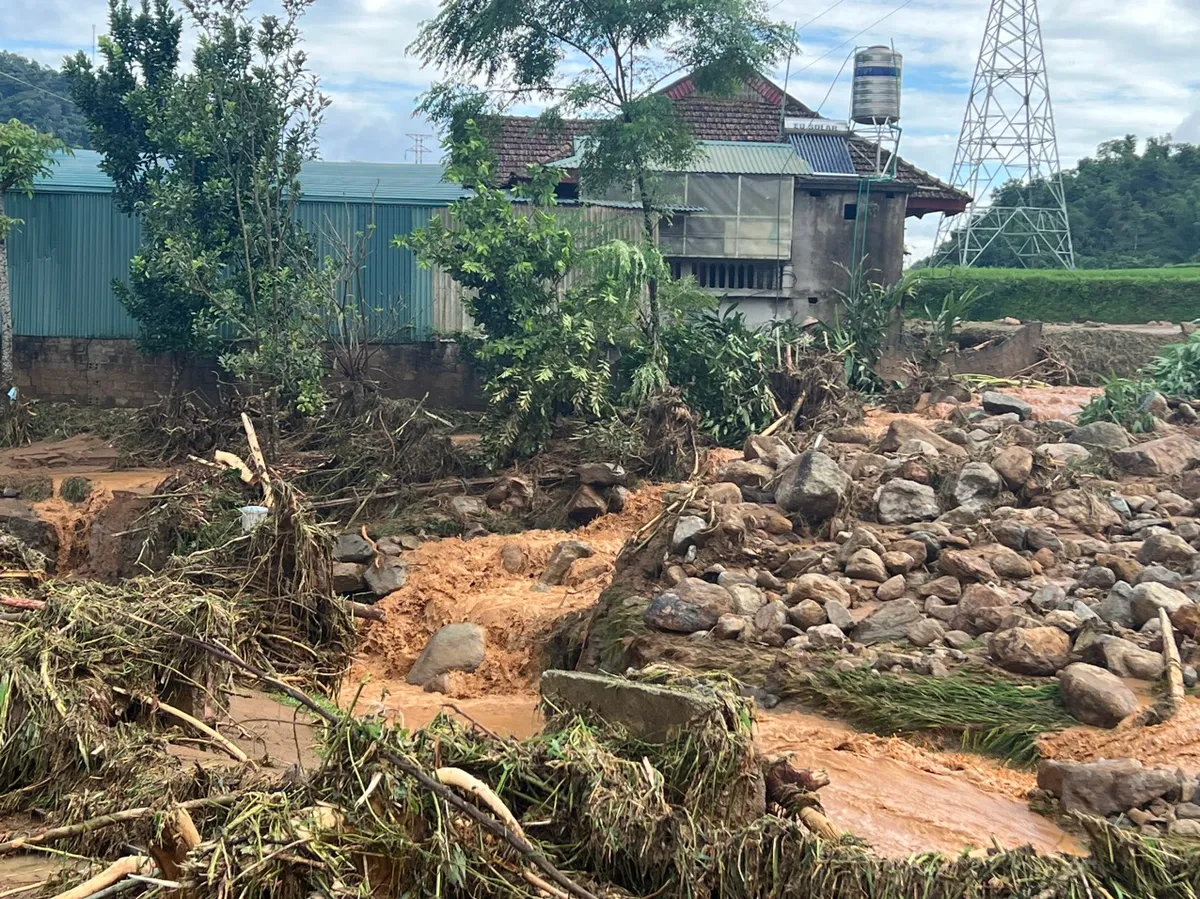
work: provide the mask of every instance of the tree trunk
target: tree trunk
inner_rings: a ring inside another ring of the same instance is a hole
[[[6,213],[3,193],[0,193],[0,383],[0,388],[5,394],[13,386],[14,380],[12,302],[8,268]]]
[[[652,273],[647,282],[648,302],[648,334],[651,344],[652,359],[660,363],[665,373],[666,361],[661,351],[661,313],[658,295],[658,276]],[[643,211],[643,225],[646,244],[651,247],[655,245],[655,216],[651,201],[647,194],[644,175],[638,174],[637,183]]]

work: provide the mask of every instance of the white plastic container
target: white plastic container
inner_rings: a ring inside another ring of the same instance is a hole
[[[259,527],[266,519],[269,513],[269,509],[265,506],[257,505],[249,505],[240,508],[241,518],[241,526],[244,533],[250,533]]]

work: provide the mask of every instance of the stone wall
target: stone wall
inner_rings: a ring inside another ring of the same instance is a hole
[[[45,400],[78,402],[105,407],[141,406],[156,401],[171,388],[172,367],[168,358],[142,356],[132,340],[16,337],[14,357],[18,387],[28,396]],[[430,406],[482,409],[484,402],[479,380],[470,367],[459,359],[457,345],[449,341],[382,346],[374,358],[372,375],[387,396],[420,398],[428,394]],[[183,390],[215,395],[219,389],[218,368],[215,359],[186,367],[180,376]]]

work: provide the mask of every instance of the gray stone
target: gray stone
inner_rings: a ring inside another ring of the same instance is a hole
[[[1001,577],[1014,580],[1022,580],[1033,575],[1033,569],[1029,561],[1005,546],[991,556],[989,563],[995,573]]]
[[[721,585],[732,597],[736,613],[740,615],[751,616],[767,602],[766,597],[762,590],[752,584],[737,582],[732,582]]]
[[[1200,674],[1195,667],[1189,665],[1183,666],[1183,680],[1185,687],[1190,688],[1195,687],[1200,680]]]
[[[990,526],[991,533],[998,543],[1015,551],[1020,551],[1025,549],[1027,545],[1027,537],[1030,529],[1028,525],[1012,520],[994,521]]]
[[[1153,477],[1179,475],[1200,460],[1200,443],[1180,433],[1142,443],[1113,453],[1112,460],[1120,468],[1130,474]]]
[[[1174,811],[1177,819],[1188,820],[1200,820],[1200,805],[1190,802],[1184,802],[1176,805]]]
[[[1112,728],[1138,709],[1138,701],[1134,693],[1115,675],[1100,667],[1083,663],[1075,663],[1068,666],[1059,673],[1059,681],[1063,694],[1065,707],[1070,714],[1083,723],[1099,727]]]
[[[828,618],[825,607],[811,599],[806,599],[787,610],[787,621],[804,631],[811,627],[818,626],[827,622]]]
[[[1178,588],[1183,582],[1183,576],[1179,573],[1158,564],[1152,564],[1142,569],[1134,579],[1134,584],[1151,583],[1158,583],[1170,587]]]
[[[810,549],[791,554],[773,568],[773,573],[778,577],[785,580],[790,579],[809,571],[820,563],[823,557],[821,553]]]
[[[720,616],[712,631],[712,636],[717,639],[736,639],[744,633],[746,626],[746,621],[742,616],[731,614],[726,614]]]
[[[367,589],[365,578],[366,567],[364,563],[334,561],[331,571],[332,590],[339,594],[352,594],[362,592]]]
[[[609,487],[625,483],[627,476],[625,469],[620,464],[605,462],[585,463],[579,466],[578,475],[581,483],[595,487]]]
[[[1062,608],[1066,600],[1066,593],[1063,588],[1055,584],[1045,584],[1034,591],[1029,600],[1034,609],[1044,613],[1054,609]]]
[[[1106,421],[1095,421],[1077,428],[1069,434],[1067,438],[1070,442],[1088,447],[1096,447],[1109,450],[1120,450],[1128,447],[1131,442],[1129,435],[1120,425]]]
[[[882,582],[876,591],[876,595],[879,600],[886,602],[898,599],[904,595],[907,589],[907,585],[903,575],[896,575]]]
[[[946,575],[931,580],[917,587],[916,591],[919,597],[936,597],[943,600],[957,602],[962,594],[962,586],[956,577]]]
[[[469,623],[457,623],[443,626],[430,639],[406,677],[408,684],[422,686],[442,674],[453,670],[474,671],[485,659],[485,630],[478,625]]]
[[[359,534],[350,533],[339,535],[334,546],[333,557],[336,562],[363,563],[372,561],[375,555],[374,550],[370,543]]]
[[[1154,680],[1161,677],[1164,667],[1164,662],[1160,653],[1142,649],[1127,639],[1103,635],[1097,639],[1106,668],[1119,677],[1131,677],[1144,680]]]
[[[718,471],[718,481],[733,483],[743,490],[765,491],[775,476],[775,469],[763,462],[737,460],[726,465]]]
[[[1073,604],[1070,610],[1078,619],[1081,625],[1089,621],[1101,622],[1102,620],[1091,607],[1081,601],[1076,600]]]
[[[897,450],[897,454],[905,456],[922,456],[930,458],[936,458],[940,455],[936,447],[926,441],[915,438],[910,438],[902,443]]]
[[[448,504],[451,513],[461,521],[466,522],[472,521],[486,515],[487,507],[483,498],[474,496],[460,495],[451,497]]]
[[[907,638],[907,628],[921,617],[920,608],[910,599],[899,599],[885,604],[857,625],[852,633],[855,642],[870,645],[887,642],[895,642]]]
[[[698,535],[708,527],[707,521],[703,518],[693,515],[682,515],[677,521],[671,537],[670,548],[673,553],[680,554],[686,551],[688,547],[696,543]]]
[[[542,698],[555,710],[579,713],[585,720],[602,721],[619,726],[636,738],[650,742],[665,742],[708,723],[722,720],[724,709],[721,702],[708,694],[683,687],[651,684],[604,675],[572,671],[548,670],[542,674],[540,683]]]
[[[1038,446],[1037,452],[1057,462],[1068,464],[1088,459],[1091,452],[1085,447],[1074,443],[1064,442],[1062,443],[1049,443]]]
[[[933,487],[897,477],[880,487],[876,495],[878,521],[887,524],[901,524],[934,519],[941,513]]]
[[[862,549],[868,549],[880,556],[886,552],[885,548],[877,536],[870,529],[860,526],[856,526],[851,531],[849,536],[839,549],[837,556],[838,565],[844,568],[852,556]]]
[[[1058,628],[1068,634],[1074,634],[1082,627],[1081,617],[1073,611],[1069,610],[1055,609],[1048,613],[1042,621],[1045,626]]]
[[[1116,575],[1110,568],[1096,565],[1087,569],[1076,581],[1076,588],[1081,589],[1110,589],[1116,582]]]
[[[555,545],[545,569],[540,579],[541,583],[550,586],[554,586],[562,584],[573,563],[579,559],[591,557],[593,553],[592,549],[587,543],[577,540],[565,540]]]
[[[940,640],[946,632],[945,627],[935,619],[925,618],[914,622],[907,628],[906,635],[909,642],[918,647],[926,647]]]
[[[364,573],[364,579],[369,589],[378,597],[383,597],[403,587],[407,581],[407,564],[398,557],[383,557],[377,560],[377,564],[368,565]]]
[[[528,556],[522,547],[514,543],[506,543],[500,549],[500,560],[501,566],[507,573],[516,575],[524,572],[528,564]]]
[[[760,633],[776,633],[788,622],[788,607],[782,602],[777,600],[763,604],[754,614],[753,623],[756,631]]]
[[[1030,526],[1027,535],[1027,543],[1030,549],[1034,550],[1047,549],[1053,552],[1060,552],[1063,548],[1063,543],[1054,529],[1047,526]]]
[[[1137,560],[1144,564],[1161,563],[1188,563],[1196,554],[1196,550],[1182,538],[1172,533],[1156,533],[1146,538],[1137,555]]]
[[[1002,479],[993,467],[983,462],[968,462],[959,472],[954,484],[952,494],[958,505],[977,511],[987,508],[998,494],[1002,486]]]
[[[1200,837],[1200,821],[1188,819],[1181,819],[1177,818],[1168,825],[1168,832],[1171,836],[1178,837],[1184,837],[1194,839]],[[1181,407],[1186,404],[1181,404]]]
[[[609,512],[615,513],[619,513],[624,511],[631,495],[630,490],[623,486],[617,485],[610,488],[607,494],[607,503]],[[737,485],[729,485],[734,488]],[[738,501],[740,501],[740,490],[739,497]]]
[[[949,647],[956,650],[962,650],[973,643],[975,638],[967,632],[959,630],[948,630],[942,637],[944,643]]]
[[[845,641],[845,636],[842,630],[832,623],[811,627],[806,633],[806,638],[811,648],[825,648],[841,646]]]
[[[847,561],[845,569],[846,575],[851,578],[873,581],[879,583],[888,580],[888,574],[883,561],[879,554],[872,550],[864,548],[854,552]]]
[[[824,602],[824,609],[825,615],[829,622],[844,632],[849,632],[856,625],[848,608],[840,601],[832,599]]]
[[[964,448],[940,436],[914,420],[905,418],[897,418],[892,421],[880,445],[881,452],[896,452],[905,441],[912,439],[919,439],[934,446],[942,456],[948,456],[956,458],[966,458],[968,454]]]
[[[776,503],[787,513],[801,515],[807,522],[823,522],[833,516],[841,505],[852,483],[850,476],[843,472],[832,458],[820,452],[809,450],[790,462],[781,470],[775,490]]]
[[[1191,604],[1191,600],[1182,592],[1158,583],[1150,582],[1140,584],[1133,588],[1131,602],[1133,626],[1138,629],[1148,621],[1158,618],[1158,609],[1165,608],[1169,615],[1184,606]]]
[[[998,628],[1015,603],[1015,597],[1002,589],[981,584],[971,584],[964,590],[950,623],[953,629],[966,631],[976,635]]]
[[[1132,595],[1132,588],[1124,582],[1117,582],[1107,595],[1105,599],[1093,607],[1093,611],[1104,621],[1111,625],[1127,628],[1133,628]]]
[[[532,508],[534,491],[532,484],[528,479],[511,476],[506,476],[499,479],[493,487],[485,494],[485,502],[489,508],[508,514],[519,514],[529,512]]]
[[[1076,812],[1102,817],[1141,807],[1180,789],[1180,776],[1177,772],[1159,768],[1145,768],[1137,761],[1132,759],[1106,760],[1084,762],[1044,760],[1039,767],[1037,778],[1038,787],[1059,798],[1063,811]]]
[[[989,642],[990,655],[1000,667],[1019,674],[1044,676],[1054,674],[1068,664],[1070,658],[1071,644],[1069,636],[1057,627],[1016,627],[995,632]]]
[[[746,461],[760,461],[774,468],[781,468],[797,456],[796,452],[784,442],[781,438],[773,436],[750,435],[745,442],[743,450],[743,456]]]
[[[1031,419],[1033,412],[1032,405],[1021,399],[993,391],[985,391],[981,397],[981,403],[984,410],[989,413],[996,415],[1010,413],[1015,413],[1021,421]]]

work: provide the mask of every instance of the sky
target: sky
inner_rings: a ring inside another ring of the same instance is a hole
[[[1195,48],[1200,46],[1200,0],[1040,0],[1040,16],[1063,167],[1094,151],[1099,142],[1129,134],[1145,136],[1171,134],[1177,139],[1200,142],[1200,72],[1194,64]],[[800,27],[800,53],[791,59],[788,90],[812,107],[823,103],[822,114],[844,119],[849,107],[849,68],[837,75],[854,46],[888,42],[904,55],[902,157],[943,179],[948,179],[990,0],[772,0],[774,17]],[[311,62],[332,102],[322,134],[322,154],[325,159],[388,162],[414,162],[412,134],[426,134],[425,146],[437,147],[428,124],[412,117],[416,98],[440,76],[404,53],[422,21],[436,13],[436,0],[316,0],[303,25]],[[0,0],[0,47],[57,66],[65,55],[92,48],[93,31],[105,32],[107,0]],[[937,226],[935,215],[909,221],[907,240],[913,259],[928,255]],[[271,0],[253,0],[251,9],[269,11]],[[782,85],[784,65],[770,75]]]

